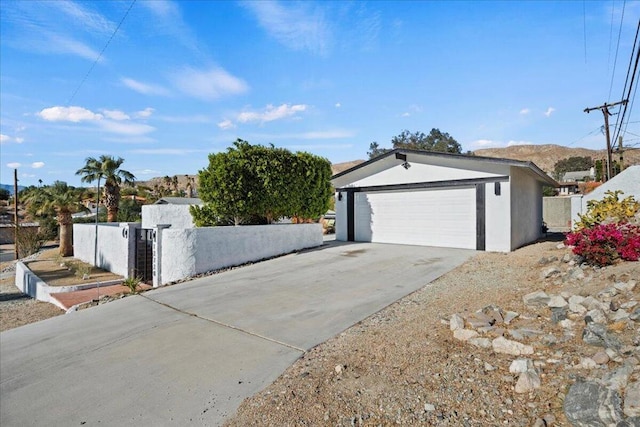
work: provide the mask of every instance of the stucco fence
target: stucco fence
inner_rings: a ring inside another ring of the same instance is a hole
[[[323,245],[322,224],[272,224],[270,225],[188,228],[175,228],[165,225],[156,225],[153,229],[153,286],[156,287],[211,271],[243,264]],[[98,229],[98,266],[102,268],[127,277],[131,277],[135,264],[135,229],[141,227],[141,224],[122,223],[120,224],[99,224]],[[95,237],[95,225],[77,224],[74,227],[74,256],[93,265]]]
[[[11,244],[15,243],[15,225],[11,224],[0,224],[0,244]],[[24,223],[19,225],[22,228],[29,229],[37,231],[39,230],[39,223]]]

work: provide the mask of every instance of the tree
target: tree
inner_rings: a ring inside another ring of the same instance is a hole
[[[73,255],[72,235],[72,214],[78,212],[87,211],[81,200],[81,190],[68,185],[65,182],[57,181],[50,186],[41,187],[27,194],[24,200],[32,211],[37,215],[47,216],[51,211],[55,212],[56,218],[59,228],[59,236],[60,244],[59,251],[62,256],[69,256]]]
[[[104,188],[103,192],[105,205],[107,210],[107,222],[113,222],[117,221],[120,198],[120,187],[123,183],[127,185],[134,185],[135,176],[128,171],[119,168],[125,160],[120,157],[116,158],[106,155],[101,155],[99,159],[91,157],[86,158],[85,162],[85,166],[77,171],[75,175],[82,175],[81,181],[89,183],[100,179],[104,179]]]
[[[607,173],[606,160],[596,160],[594,168],[595,168],[595,181],[603,181],[603,179]],[[612,175],[615,176],[621,172],[621,166],[617,161],[613,160],[611,165]]]
[[[284,216],[311,218],[318,217],[326,212],[332,192],[330,183],[331,169],[328,160],[306,153],[292,153],[286,149],[253,145],[239,138],[227,151],[209,155],[209,164],[206,169],[199,171],[199,194],[205,205],[201,207],[194,206],[190,209],[197,226],[204,226],[231,223],[235,225],[246,223],[270,223]]]
[[[574,156],[568,158],[562,159],[556,162],[554,166],[554,174],[556,179],[561,179],[564,174],[568,172],[590,170],[594,165],[593,159],[589,156]]]
[[[418,131],[412,133],[407,130],[402,131],[400,134],[391,139],[393,149],[407,149],[442,152],[459,154],[463,151],[460,144],[446,132],[441,132],[438,128],[433,128],[428,135]],[[370,159],[390,151],[390,149],[380,148],[378,142],[371,142],[368,153]]]
[[[0,200],[9,200],[11,196],[11,195],[10,191],[4,188],[0,188]]]

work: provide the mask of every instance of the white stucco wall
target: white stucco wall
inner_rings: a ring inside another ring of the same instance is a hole
[[[182,205],[162,204],[160,205],[142,205],[142,228],[152,228],[159,224],[169,224],[173,228],[194,228],[195,226],[191,215],[189,211],[190,205]]]
[[[273,224],[256,226],[187,228],[179,229],[173,227],[162,230],[160,256],[161,266],[159,283],[165,284],[206,272],[288,253],[298,250],[322,245],[323,241],[321,224]]]
[[[495,183],[485,183],[485,251],[506,252],[511,251],[511,237],[510,233],[511,227],[511,183],[507,181],[500,181],[500,194],[496,195]]]
[[[530,175],[520,168],[512,167],[510,180],[511,184],[511,250],[514,250],[541,237],[542,215],[542,184]]]
[[[98,238],[97,267],[127,277],[133,265],[135,238],[135,229],[140,227],[140,223],[99,223],[98,228]],[[95,241],[95,224],[73,224],[73,233],[74,257],[80,260],[93,265],[94,261]]]
[[[342,191],[342,200],[339,200],[339,194],[340,193],[336,192],[335,197],[335,210],[336,214],[335,227],[336,240],[342,241],[346,241],[348,236],[347,235],[347,193]]]

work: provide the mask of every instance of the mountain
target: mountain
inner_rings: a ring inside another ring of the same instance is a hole
[[[0,184],[0,188],[5,189],[9,191],[12,196],[14,192],[14,186],[11,184]],[[22,190],[27,187],[22,186],[18,186],[18,192],[22,191]]]
[[[524,161],[531,161],[541,169],[546,172],[552,172],[557,161],[570,157],[587,156],[597,160],[606,158],[606,150],[594,150],[576,147],[568,147],[549,144],[547,145],[518,145],[509,147],[480,149],[473,152],[476,156],[503,158]],[[640,164],[640,149],[626,149],[624,152],[624,166],[636,165]],[[612,159],[619,162],[619,154],[614,153]]]

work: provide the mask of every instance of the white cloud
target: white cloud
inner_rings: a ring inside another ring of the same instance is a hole
[[[40,52],[45,53],[50,53],[71,54],[92,61],[96,61],[99,56],[99,52],[79,41],[69,37],[57,34],[50,34],[45,46],[40,46]],[[99,58],[99,62],[104,62],[104,56]]]
[[[149,107],[145,108],[145,109],[134,113],[134,117],[139,118],[147,118],[151,116],[155,110],[154,108]]]
[[[544,114],[546,117],[550,117],[555,110],[555,108],[551,107],[550,106]]]
[[[31,165],[32,168],[36,169],[41,168],[45,166],[45,163],[43,162],[33,162]]]
[[[401,117],[409,117],[411,114],[409,112],[405,112],[401,114]]]
[[[217,124],[217,125],[220,129],[227,130],[231,129],[236,127],[232,121],[228,119],[225,119]]]
[[[128,120],[131,118],[127,114],[121,111],[117,110],[109,110],[103,109],[102,112],[106,118],[119,121],[124,120]]]
[[[67,15],[72,18],[74,23],[81,25],[88,31],[93,32],[99,32],[103,34],[110,34],[116,29],[115,24],[111,22],[99,14],[91,11],[72,1],[57,1],[52,3],[49,5],[56,7]]]
[[[5,143],[11,141],[11,137],[7,135],[3,134],[0,134],[0,143]]]
[[[246,1],[242,5],[254,14],[259,24],[268,34],[287,47],[294,50],[305,50],[319,54],[327,53],[332,38],[329,21],[320,7],[305,2],[295,3],[291,2],[283,3],[275,1]]]
[[[179,89],[184,93],[193,97],[208,100],[218,99],[224,96],[241,94],[246,93],[249,89],[248,84],[243,80],[230,74],[222,68],[215,68],[208,70],[201,71],[190,68],[185,68],[174,76],[174,82]]]
[[[277,120],[289,117],[294,116],[298,113],[303,112],[309,107],[304,104],[297,104],[291,105],[287,104],[283,104],[277,107],[270,104],[265,107],[264,111],[245,111],[238,114],[237,119],[240,123],[255,122],[259,122],[263,123]]]
[[[99,122],[100,127],[106,131],[112,133],[127,135],[143,135],[155,131],[155,128],[149,125],[140,123],[122,122],[108,120],[104,120]]]
[[[533,145],[533,143],[529,141],[519,141],[511,140],[507,142],[507,146],[510,147],[510,146],[523,145]]]
[[[129,78],[121,78],[121,82],[127,87],[139,93],[146,95],[151,95],[168,96],[170,92],[165,88],[161,86],[152,84],[145,83]]]
[[[21,167],[21,164],[16,162],[10,162],[12,163],[7,163],[6,166],[11,169],[17,169]]]
[[[157,170],[149,169],[144,169],[142,170],[138,170],[134,171],[134,173],[136,176],[143,175],[154,175],[161,174],[161,172]]]
[[[530,113],[532,111],[528,108],[524,108],[520,110],[519,114],[522,115],[526,115]]]
[[[340,104],[339,102],[335,104],[336,109],[337,108],[340,108],[341,106],[341,102]]]
[[[68,121],[76,123],[83,121],[92,121],[101,120],[104,116],[92,112],[84,108],[76,106],[67,107],[59,106],[46,108],[37,113],[42,119],[49,121]]]
[[[24,142],[24,138],[20,137],[16,137],[15,140],[16,143],[21,144]]]

